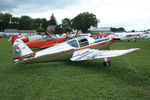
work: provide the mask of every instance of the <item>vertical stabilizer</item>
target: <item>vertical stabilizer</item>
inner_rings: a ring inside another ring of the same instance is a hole
[[[24,58],[24,57],[33,56],[36,54],[34,53],[33,52],[21,39],[18,39],[14,42],[13,47],[13,60],[17,61]]]

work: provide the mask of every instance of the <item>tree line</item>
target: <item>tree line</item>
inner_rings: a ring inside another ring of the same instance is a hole
[[[48,20],[45,18],[36,18],[34,19],[29,16],[24,15],[20,17],[15,17],[11,14],[7,13],[0,13],[0,30],[1,32],[5,30],[3,29],[10,29],[27,30],[37,30],[37,32],[46,32],[46,28],[49,26],[56,26],[55,33],[60,34],[64,33],[71,32],[74,30],[78,31],[82,31],[84,33],[88,32],[88,30],[91,26],[96,27],[97,27],[98,21],[95,14],[87,12],[84,12],[79,14],[72,19],[66,18],[62,19],[61,24],[58,24],[56,19],[53,13]],[[125,32],[126,30],[122,27],[116,28],[112,27],[111,30],[113,32]]]
[[[58,24],[56,19],[53,13],[52,15],[51,15],[49,20],[48,20],[45,18],[36,18],[34,19],[29,16],[24,15],[20,17],[15,17],[11,14],[7,13],[0,13],[0,31],[4,31],[4,29],[11,29],[28,30],[37,30],[39,32],[45,32],[47,27],[52,25],[56,26],[55,33],[59,34],[73,31],[74,30],[78,31],[81,30],[83,32],[87,32],[90,27],[90,26],[97,27],[98,21],[95,14],[87,12],[83,12],[74,17],[73,19],[65,18],[61,21],[61,24]]]
[[[117,28],[111,27],[111,31],[114,32],[126,32],[126,30],[122,27]]]

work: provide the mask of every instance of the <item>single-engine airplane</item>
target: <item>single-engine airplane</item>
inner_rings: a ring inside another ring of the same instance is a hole
[[[59,44],[52,47],[47,48],[42,50],[35,53],[25,44],[22,40],[18,39],[14,42],[13,49],[13,60],[18,64],[29,64],[38,62],[49,61],[69,60],[74,61],[80,61],[87,60],[91,59],[104,58],[104,62],[103,65],[106,66],[110,66],[110,62],[108,58],[108,57],[112,57],[121,56],[135,51],[139,50],[139,48],[135,48],[124,50],[107,50],[112,43],[114,38],[108,37],[97,39],[96,39],[89,37],[78,37],[80,38],[75,38]]]
[[[114,40],[128,40],[128,41],[132,40],[136,42],[136,40],[138,37],[139,35],[140,37],[140,33],[138,32],[128,32],[130,33],[124,32],[120,32],[122,33],[114,33],[108,36],[113,37],[114,37]]]

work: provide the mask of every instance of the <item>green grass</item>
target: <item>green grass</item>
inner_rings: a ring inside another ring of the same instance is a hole
[[[62,61],[43,63],[34,64],[30,66],[15,64],[12,59],[12,44],[7,41],[7,39],[0,38],[0,100],[150,100],[150,41],[148,40],[140,39],[136,42],[129,42],[125,41],[119,42],[115,42],[111,47],[111,49],[120,49],[137,48],[141,48],[139,51],[126,55],[122,57],[110,58],[111,62],[111,67],[103,67],[102,63],[104,59],[99,59],[87,61],[80,62]],[[125,57],[132,66],[133,66],[137,73],[134,72],[125,61]]]

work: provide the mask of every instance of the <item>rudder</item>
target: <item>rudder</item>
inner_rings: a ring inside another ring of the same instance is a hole
[[[17,62],[18,61],[22,58],[29,56],[32,56],[36,54],[34,53],[33,52],[21,39],[18,39],[14,42],[13,47],[13,60]]]

